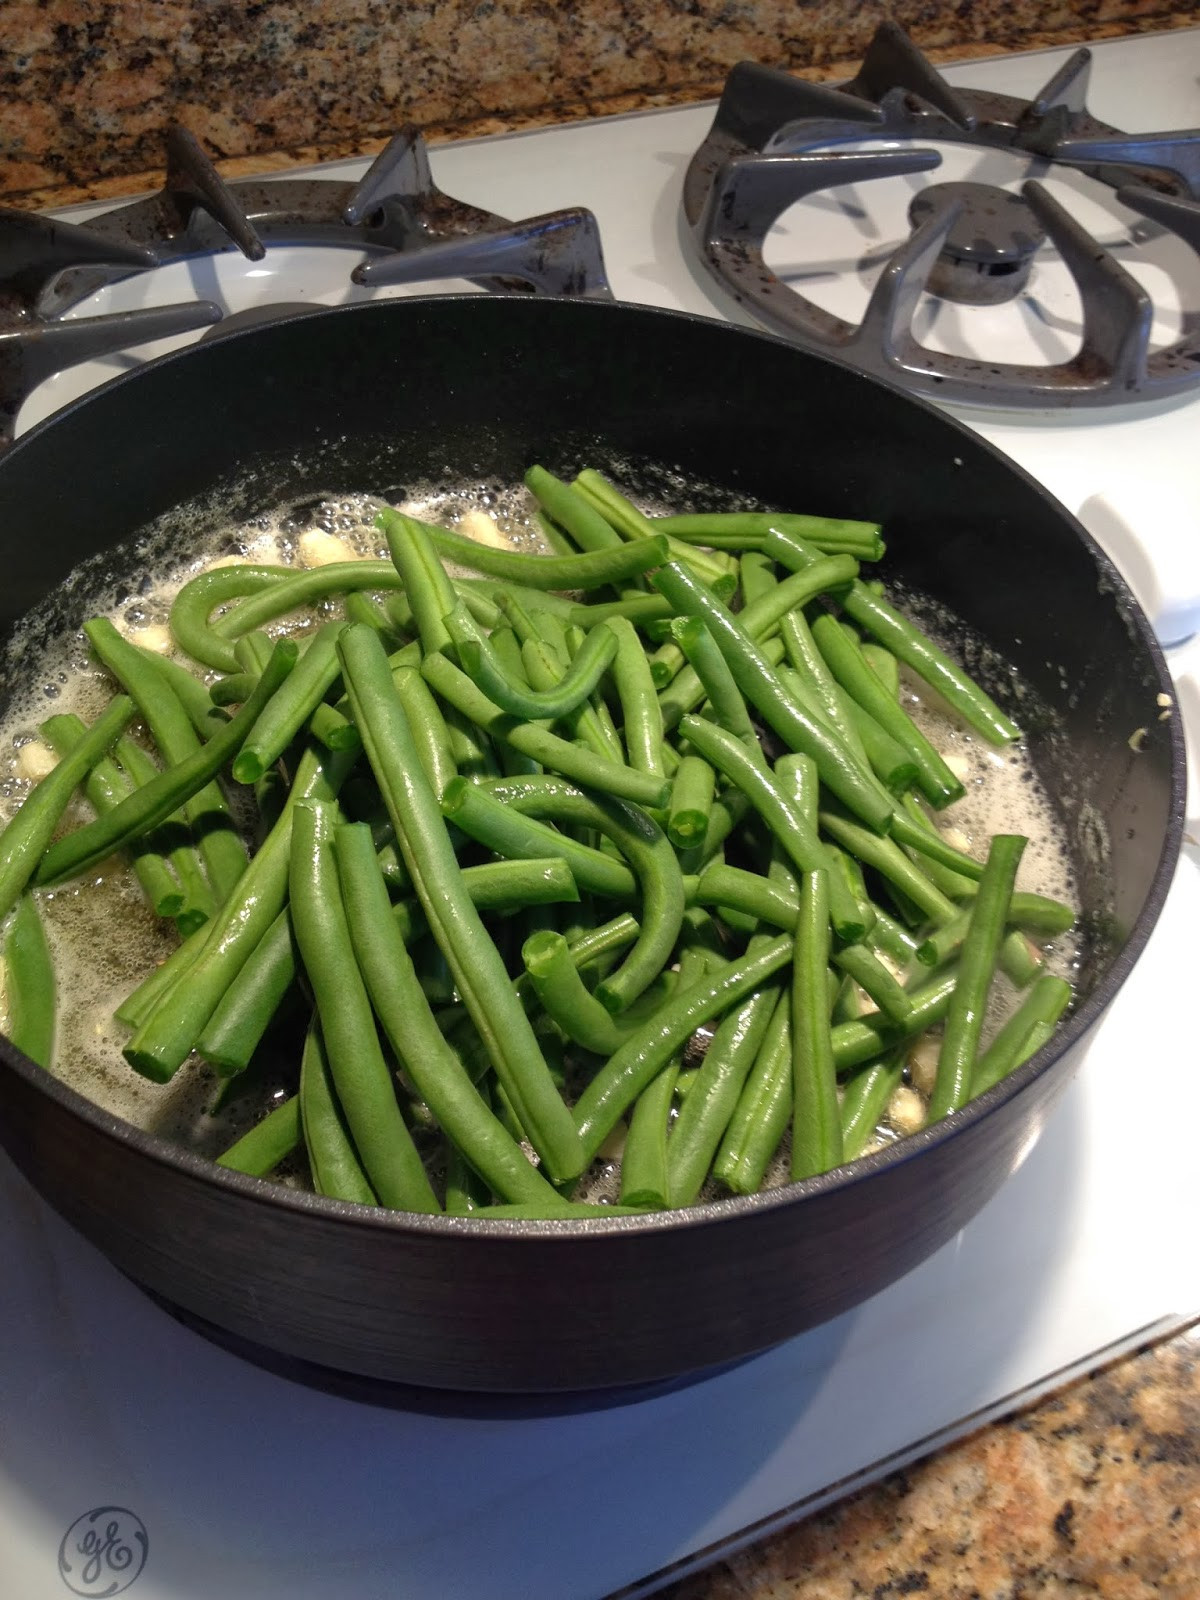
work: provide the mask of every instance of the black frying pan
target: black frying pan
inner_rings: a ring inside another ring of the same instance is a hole
[[[1082,979],[1083,1002],[1052,1044],[1010,1080],[949,1122],[819,1180],[671,1215],[565,1224],[482,1223],[359,1210],[228,1173],[117,1122],[0,1044],[0,1139],[46,1199],[139,1283],[240,1346],[366,1378],[461,1391],[588,1391],[661,1381],[744,1356],[837,1314],[887,1285],[951,1237],[999,1187],[1065,1087],[1081,1042],[1137,958],[1162,905],[1180,845],[1183,803],[1182,752],[1176,721],[1158,722],[1155,696],[1170,687],[1159,651],[1128,589],[1081,528],[1029,478],[955,422],[882,384],[767,337],[709,321],[619,305],[471,296],[353,307],[259,328],[175,356],[88,397],[19,443],[0,464],[4,630],[80,563],[182,506],[178,529],[230,520],[301,494],[387,488],[441,475],[510,483],[535,459],[564,473],[588,462],[652,484],[662,467],[777,506],[883,521],[890,545],[886,572],[952,608],[979,641],[1015,665],[1029,693],[1021,708],[1044,778],[1067,800],[1093,951]],[[68,597],[55,625],[78,625]],[[1139,752],[1127,743],[1137,727],[1149,729]]]

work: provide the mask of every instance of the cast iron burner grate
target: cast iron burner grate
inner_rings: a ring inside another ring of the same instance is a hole
[[[1032,100],[950,86],[893,23],[877,31],[855,79],[836,88],[802,82],[781,71],[744,62],[727,79],[712,129],[690,164],[684,186],[684,213],[701,262],[766,327],[931,398],[960,403],[1044,408],[1092,406],[1161,399],[1200,384],[1200,316],[1184,316],[1182,337],[1162,348],[1150,348],[1154,305],[1137,280],[1034,179],[1023,183],[1020,195],[985,184],[938,183],[919,191],[910,210],[911,234],[889,258],[857,325],[821,308],[775,274],[764,260],[764,236],[794,202],[834,187],[932,170],[942,158],[931,148],[829,152],[828,146],[868,140],[930,140],[1008,152],[1079,171],[1115,192],[1118,202],[1200,249],[1200,131],[1126,135],[1094,119],[1085,108],[1091,52],[1080,48]],[[1082,311],[1081,341],[1072,359],[1048,366],[1006,363],[931,350],[912,334],[913,315],[924,292],[966,304],[999,304],[1025,286],[1035,253],[1047,239],[1055,247],[1078,289]]]
[[[0,445],[11,441],[18,409],[36,384],[67,366],[222,322],[222,308],[206,299],[92,317],[65,318],[63,314],[109,283],[193,257],[235,252],[259,261],[271,246],[350,246],[371,255],[349,274],[354,283],[366,288],[464,278],[489,291],[610,298],[596,218],[583,208],[561,210],[514,223],[444,194],[434,184],[424,141],[414,126],[397,133],[358,183],[309,177],[224,182],[193,136],[178,126],[168,131],[166,177],[160,193],[122,205],[83,225],[0,208]],[[317,307],[284,305],[273,309],[276,316]],[[266,306],[240,318],[259,321],[273,310]]]

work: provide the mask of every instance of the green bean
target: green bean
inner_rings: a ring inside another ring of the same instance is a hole
[[[1034,894],[1015,892],[1011,898],[1006,919],[1010,925],[1039,932],[1048,938],[1060,935],[1070,930],[1075,921],[1074,911],[1061,902]],[[959,951],[968,928],[971,914],[969,906],[925,937],[914,952],[918,960],[924,965],[935,968],[942,965]]]
[[[196,1041],[196,1051],[216,1067],[223,1077],[231,1077],[247,1068],[258,1045],[295,980],[297,962],[290,918],[286,909],[278,914],[229,984]]]
[[[18,900],[4,939],[4,976],[3,989],[8,1015],[6,1031],[12,1043],[39,1066],[49,1069],[53,1059],[57,1012],[56,978],[52,958],[36,903],[32,895],[24,893]]]
[[[643,915],[642,933],[618,970],[605,978],[597,987],[596,998],[613,1014],[624,1010],[661,972],[675,944],[682,923],[684,908],[684,890],[677,858],[664,833],[646,813],[622,801],[604,795],[587,795],[561,780],[545,777],[503,782],[492,786],[492,798],[501,796],[515,811],[534,818],[560,820],[593,829],[609,838],[633,870],[641,892]]]
[[[780,997],[779,988],[770,985],[752,995],[723,1018],[710,1041],[692,1091],[688,1095],[667,1141],[668,1201],[673,1208],[693,1204],[698,1197],[764,1039]],[[754,954],[771,942],[765,938],[750,943]]]
[[[617,651],[617,639],[608,626],[589,632],[585,646],[554,688],[539,692],[524,687],[505,672],[499,659],[460,604],[443,618],[443,624],[455,646],[462,666],[483,692],[506,713],[528,720],[555,720],[572,712],[591,694],[607,670]]]
[[[860,647],[864,658],[891,696],[898,699],[900,691],[899,663],[893,653],[872,640],[868,639],[862,642]]]
[[[621,711],[623,730],[630,765],[635,769],[660,777],[665,775],[661,753],[664,733],[658,700],[645,653],[632,623],[627,618],[616,618],[607,625],[616,640],[616,650],[613,662],[613,679]],[[582,652],[571,665],[574,671],[582,657]],[[587,637],[589,641],[599,630],[593,630]]]
[[[295,575],[290,568],[239,564],[230,566],[209,568],[188,581],[180,590],[173,601],[169,618],[170,631],[177,645],[198,663],[221,672],[230,673],[238,670],[239,664],[231,639],[218,634],[210,625],[209,619],[214,609],[235,598],[255,594],[288,581]]]
[[[532,723],[509,717],[445,657],[426,657],[421,666],[422,675],[442,700],[467,717],[485,732],[571,781],[647,806],[661,806],[667,802],[670,786],[653,774],[643,773],[571,743]]]
[[[672,783],[667,834],[673,844],[680,850],[685,850],[703,841],[712,809],[715,789],[715,771],[710,762],[697,755],[690,754],[683,757]]]
[[[866,945],[860,943],[843,947],[833,953],[831,959],[834,966],[853,980],[868,996],[887,1020],[904,1025],[911,1013],[911,998],[892,974]]]
[[[397,625],[397,620],[370,594],[357,590],[352,590],[344,595],[342,603],[346,621],[363,623],[372,627],[380,634],[381,639],[389,653],[399,648],[405,642],[407,629]]]
[[[334,706],[322,701],[316,707],[308,721],[307,728],[313,738],[330,750],[355,751],[361,749],[361,739],[352,722]],[[256,783],[269,779],[270,772],[269,768]]]
[[[360,824],[338,828],[334,843],[354,951],[374,1008],[396,1055],[446,1135],[497,1194],[506,1201],[538,1203],[554,1209],[560,1198],[494,1117],[434,1022],[389,906],[386,891],[376,867],[369,829]]]
[[[609,898],[634,899],[638,883],[629,867],[494,798],[487,790],[458,778],[448,786],[441,799],[442,813],[467,835],[508,859],[529,859],[556,855],[565,861],[580,889]]]
[[[252,785],[280,758],[300,731],[323,703],[325,696],[341,675],[336,653],[336,639],[344,623],[336,622],[321,627],[306,644],[295,666],[264,707],[233,762],[232,771],[235,781]]]
[[[462,885],[461,872],[435,798],[422,771],[404,713],[393,693],[388,662],[376,635],[351,624],[341,636],[339,646],[347,688],[368,757],[383,796],[404,859],[434,938],[449,964],[458,989],[522,1123],[553,1179],[560,1182],[579,1176],[584,1164],[580,1142],[566,1107],[559,1096],[527,1018],[514,993],[497,950]]]
[[[877,904],[874,908],[876,919],[868,941],[879,953],[887,956],[901,967],[906,967],[916,958],[920,941]]]
[[[574,739],[581,742],[598,756],[622,766],[627,765],[624,746],[604,703],[600,696],[593,696],[591,700],[583,703],[564,719]],[[532,686],[536,689],[548,688],[560,682],[564,671],[557,651],[548,643],[538,639],[530,639],[522,647],[522,660]]]
[[[693,896],[695,903],[732,909],[777,928],[789,932],[794,929],[799,907],[797,896],[786,892],[761,875],[721,864],[707,866],[697,881]]]
[[[680,731],[692,746],[739,788],[771,829],[772,834],[800,870],[811,871],[827,867],[827,858],[823,844],[778,783],[772,773],[756,764],[741,741],[697,717],[687,716],[680,723]],[[857,902],[845,892],[843,881],[835,878],[827,894],[839,939],[849,944],[862,939],[869,931]]]
[[[211,686],[209,692],[213,707],[223,708],[239,705],[245,701],[253,691],[259,675],[255,672],[243,671],[227,674],[215,681]]]
[[[826,553],[848,553],[867,561],[879,561],[885,552],[879,524],[790,513],[756,512],[693,513],[651,518],[652,526],[685,542],[721,548],[763,549],[768,533],[776,529],[801,538]]]
[[[1000,834],[992,837],[987,862],[971,912],[971,921],[960,955],[959,976],[946,1018],[934,1089],[930,1100],[929,1119],[936,1122],[965,1104],[969,1097],[972,1074],[989,991],[991,985],[1018,865],[1027,840],[1021,836]]]
[[[845,721],[853,731],[853,738],[863,748],[868,764],[891,794],[902,795],[916,783],[919,775],[917,763],[909,754],[872,716],[841,690],[839,685],[838,690],[839,701],[844,703]]]
[[[457,602],[457,594],[430,540],[430,530],[424,523],[400,513],[381,513],[376,522],[385,533],[393,565],[403,582],[406,599],[411,609],[423,652],[427,655],[435,655],[448,648],[450,641],[443,619]]]
[[[572,541],[557,523],[543,511],[539,510],[535,514],[535,521],[550,555],[558,556],[570,556],[578,553],[580,547]]]
[[[60,883],[87,870],[115,850],[150,831],[211,780],[239,748],[259,712],[294,663],[297,646],[284,639],[276,645],[271,664],[250,699],[236,716],[190,757],[137,790],[108,813],[65,837],[47,851],[38,870],[38,882],[47,886]]]
[[[835,618],[825,613],[812,621],[813,636],[832,674],[847,692],[910,756],[918,768],[917,784],[926,798],[939,809],[962,797],[964,786],[929,741],[882,685],[862,656],[858,646],[850,640]]]
[[[357,589],[380,591],[400,587],[404,580],[390,561],[370,559],[352,559],[305,569],[288,569],[287,580],[238,601],[212,623],[212,631],[220,637],[235,640],[280,616],[310,606],[313,602]]]
[[[528,859],[492,861],[463,868],[463,882],[477,910],[527,910],[580,901],[579,891],[568,865],[560,856]],[[393,915],[406,944],[413,943],[428,931],[423,912],[415,899],[404,899],[393,906]]]
[[[652,580],[681,612],[702,617],[727,660],[738,687],[789,748],[809,755],[816,761],[822,782],[868,826],[882,834],[889,827],[893,808],[874,777],[861,769],[842,743],[798,707],[781,686],[754,642],[726,609],[717,602],[682,567],[672,564],[658,569]]]
[[[989,1046],[977,1058],[971,1075],[970,1096],[974,1098],[986,1092],[1033,1055],[1047,1039],[1071,1000],[1071,984],[1052,974],[1042,974],[1037,979],[1022,1003],[999,1031]]]
[[[835,1065],[840,1074],[874,1058],[890,1047],[915,1037],[944,1018],[955,988],[957,969],[942,974],[920,986],[908,989],[912,1008],[908,1022],[902,1025],[890,1022],[877,1012],[837,1025],[832,1029],[831,1036]]]
[[[282,910],[287,896],[293,811],[301,801],[332,801],[354,760],[353,754],[308,751],[300,758],[295,781],[279,817],[248,866],[245,874],[197,945],[195,960],[181,963],[178,980],[163,987],[148,1015],[139,1015],[135,1033],[124,1048],[125,1059],[141,1074],[161,1083],[169,1080],[191,1051],[231,983]]]
[[[299,1095],[294,1095],[279,1103],[261,1120],[222,1154],[215,1158],[217,1165],[254,1176],[266,1177],[299,1148],[303,1138]]]
[[[334,817],[329,805],[303,803],[293,813],[289,881],[291,917],[297,945],[315,1001],[332,1081],[355,1147],[372,1188],[384,1205],[407,1211],[434,1212],[440,1209],[399,1108],[388,1067],[380,1047],[370,1000],[357,962],[332,843]],[[369,855],[372,874],[375,870],[373,847]]]
[[[29,791],[14,816],[0,831],[0,919],[11,910],[29,882],[59,847],[49,844],[75,790],[98,760],[107,753],[134,715],[134,704],[127,696],[117,696],[87,732],[86,736]],[[94,859],[110,853],[111,846]]]
[[[641,1094],[633,1108],[621,1155],[620,1199],[623,1204],[651,1206],[664,1210],[668,1203],[667,1149],[672,1107],[684,1057],[680,1050]],[[702,979],[707,967],[706,953],[695,945],[686,944],[681,951],[674,989],[680,993]]]
[[[800,882],[800,909],[796,927],[792,993],[793,1109],[791,1176],[797,1181],[826,1171],[842,1163],[842,1138],[837,1095],[835,1063],[830,1031],[826,976],[830,955],[829,932],[828,874],[821,870],[805,873]]]
[[[789,1126],[792,1104],[791,996],[784,988],[756,1058],[731,1117],[713,1163],[713,1176],[735,1193],[748,1194],[757,1192]]]
[[[135,702],[166,765],[174,767],[195,756],[202,746],[185,709],[170,686],[107,619],[97,618],[85,623],[84,632],[96,656]],[[230,810],[216,782],[208,782],[181,806],[183,818],[192,829],[216,900],[224,898],[246,867],[246,851],[235,829]]]
[[[165,854],[167,841],[150,839],[130,853],[131,866],[144,893],[158,916],[166,918],[175,916],[185,909],[185,891],[170,869]],[[133,781],[114,761],[105,758],[95,764],[85,781],[84,790],[86,796],[97,812],[110,809],[129,793]],[[87,731],[83,722],[72,713],[51,717],[41,725],[41,732],[58,755],[63,755],[77,746]],[[119,758],[123,749],[137,748],[130,739],[116,741],[115,752]]]
[[[484,546],[471,539],[439,527],[423,524],[430,542],[442,559],[452,561],[481,573],[536,589],[557,590],[589,590],[617,583],[660,564],[667,556],[666,540],[651,539],[617,548],[566,557],[530,555]],[[378,518],[378,525],[388,534],[401,514],[385,509]]]
[[[568,1038],[591,1052],[606,1057],[611,1056],[630,1034],[631,1028],[625,1019],[614,1017],[585,986],[574,963],[565,938],[556,932],[541,930],[527,939],[522,948],[522,958],[526,972],[544,1010]]]
[[[1005,744],[1020,737],[1020,729],[963,670],[889,603],[858,580],[840,600],[846,614],[935,689],[973,729],[994,744]],[[778,529],[767,534],[766,547],[775,558],[791,568],[801,568],[815,558],[815,550]]]
[[[301,1061],[299,1099],[302,1128],[314,1188],[318,1194],[366,1205],[377,1205],[377,1199],[363,1170],[343,1121],[336,1097],[328,1058],[318,1020],[315,1015],[307,1035]]]
[[[850,1161],[859,1155],[874,1133],[892,1095],[901,1082],[908,1049],[905,1045],[893,1051],[850,1077],[845,1083],[841,1105],[843,1160]]]
[[[551,517],[568,532],[582,551],[597,551],[619,547],[623,542],[620,535],[582,493],[567,483],[557,478],[540,466],[534,465],[525,472],[524,482],[530,492]]]
[[[629,1106],[701,1024],[723,1014],[747,995],[762,987],[791,958],[792,940],[782,935],[753,956],[723,966],[718,972],[677,995],[621,1046],[584,1089],[572,1113],[588,1160],[592,1159]]]
[[[457,774],[448,726],[439,706],[419,670],[413,667],[403,667],[392,670],[392,681],[412,734],[423,769],[435,794],[439,794]]]
[[[625,617],[639,627],[655,621],[669,621],[673,614],[670,603],[663,595],[647,593],[628,597],[618,601],[573,605],[567,619],[569,624],[588,630],[617,617]]]
[[[134,644],[133,647],[173,691],[183,707],[196,733],[205,741],[228,720],[227,715],[212,703],[209,688],[180,663],[143,646]]]
[[[175,819],[169,819],[163,827],[131,845],[128,853],[159,841],[165,846],[182,894],[182,902],[172,914],[183,937],[209,920],[216,910],[216,901],[212,887],[204,873],[199,855],[186,824],[176,826]],[[123,781],[112,795],[112,804],[96,805],[97,814],[104,814],[127,797],[135,789],[158,778],[161,770],[149,753],[126,735],[117,741],[113,752],[121,764]],[[89,789],[96,775],[95,768],[84,791]],[[173,835],[179,842],[171,843]]]
[[[958,907],[938,890],[892,839],[882,839],[852,820],[830,811],[821,811],[819,819],[821,827],[863,864],[873,868],[897,888],[927,916],[938,923],[951,921],[957,914]]]
[[[765,761],[743,697],[726,660],[703,619],[694,616],[673,619],[672,633],[700,680],[708,699],[710,720],[745,744],[752,758],[765,767]]]
[[[739,558],[739,584],[743,609],[762,596],[778,587],[778,578],[773,560],[758,549],[749,549]]]
[[[117,1006],[114,1015],[117,1020],[134,1029],[139,1028],[168,991],[194,963],[214,930],[210,920],[194,930],[162,961],[156,965],[123,1002]]]
[[[573,487],[586,498],[625,539],[637,544],[657,540],[663,548],[663,559],[687,559],[706,584],[710,584],[728,573],[729,568],[724,558],[702,550],[691,549],[660,534],[654,524],[624,495],[593,469],[584,469],[575,478]]]

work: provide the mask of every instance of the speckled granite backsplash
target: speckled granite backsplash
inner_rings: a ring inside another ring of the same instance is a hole
[[[162,167],[161,131],[174,120],[190,128],[217,158],[250,158],[250,167],[371,152],[406,119],[439,136],[464,135],[715,95],[730,65],[747,57],[820,75],[845,75],[882,19],[892,17],[936,58],[1041,46],[1196,21],[1195,10],[1168,0],[906,0],[890,6],[851,0],[566,0],[428,0],[423,5],[364,0],[270,0],[240,5],[209,0],[158,0],[142,6],[111,0],[12,0],[0,6],[4,59],[0,119],[0,194],[43,205],[92,194],[131,192]]]

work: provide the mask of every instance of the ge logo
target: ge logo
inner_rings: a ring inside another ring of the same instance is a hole
[[[58,1557],[59,1572],[66,1586],[76,1595],[94,1598],[115,1596],[131,1586],[143,1570],[148,1552],[148,1535],[140,1519],[128,1509],[104,1505],[80,1516],[67,1531],[60,1545]]]

